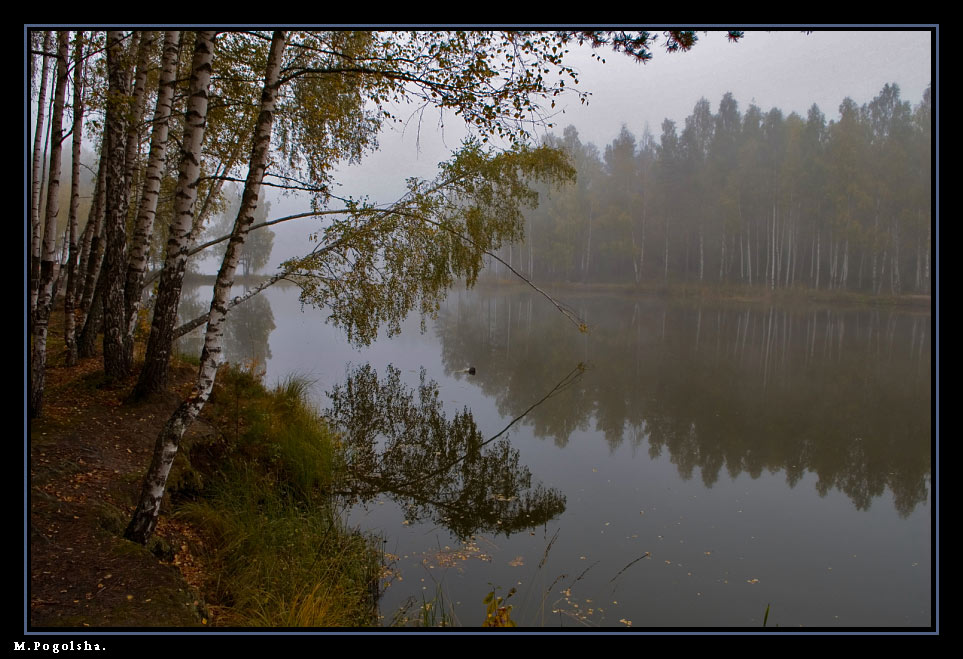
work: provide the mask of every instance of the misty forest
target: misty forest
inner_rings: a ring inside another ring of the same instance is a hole
[[[587,282],[685,281],[758,285],[774,288],[803,287],[891,293],[930,293],[930,204],[931,116],[929,89],[915,107],[901,98],[898,85],[886,85],[875,99],[861,107],[847,97],[839,108],[839,119],[828,121],[816,104],[805,117],[750,105],[743,115],[731,93],[720,99],[714,115],[709,100],[700,99],[681,127],[667,118],[657,139],[650,132],[637,137],[625,127],[601,152],[595,145],[582,143],[574,126],[546,138],[545,143],[568,153],[576,168],[578,182],[558,192],[542,191],[544,202],[527,215],[526,240],[518,247],[508,247],[504,257],[532,277]]]
[[[886,71],[875,90],[834,91],[858,56],[844,51],[810,91],[789,48],[849,36],[855,54],[892,35],[927,44],[931,32],[557,31],[25,30],[25,390],[25,631],[108,629],[458,627],[932,629],[933,433],[931,299],[938,282],[934,157],[935,96],[926,44],[914,69]],[[697,74],[762,43],[766,47],[731,63],[733,73],[770,58],[800,80],[782,108],[753,96],[778,85]],[[646,114],[626,114],[598,79],[603,76]]]

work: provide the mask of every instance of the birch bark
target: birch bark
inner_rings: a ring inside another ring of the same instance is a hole
[[[77,243],[80,176],[80,163],[84,109],[83,92],[84,66],[83,68],[84,34],[77,31],[74,58],[72,151],[71,192],[69,215],[69,249],[67,267],[67,275],[64,296],[66,361],[68,366],[76,365],[77,361],[75,303],[76,297],[75,284],[78,262],[78,247]]]
[[[65,94],[67,83],[68,32],[62,30],[58,35],[57,74],[53,108],[51,117],[52,139],[50,154],[47,199],[37,301],[33,322],[33,344],[32,348],[29,411],[31,418],[39,416],[42,411],[48,328],[57,258],[57,217],[59,213],[59,194],[63,131],[62,123]]]
[[[104,136],[105,144],[102,157],[106,158],[106,176],[105,247],[103,269],[104,332],[103,341],[103,354],[105,373],[108,378],[123,379],[130,375],[132,360],[126,345],[124,329],[124,271],[127,261],[127,236],[126,225],[129,206],[129,187],[126,172],[127,135],[129,118],[126,107],[130,96],[130,73],[126,61],[123,45],[125,33],[109,30],[107,37],[108,94]]]
[[[40,208],[42,167],[42,144],[44,133],[44,122],[46,111],[46,91],[50,62],[49,58],[44,55],[39,89],[38,108],[33,150],[31,205],[31,271],[30,275],[31,297],[31,316],[36,307],[39,278],[42,233],[41,228]],[[50,52],[53,46],[53,32],[47,30],[43,44],[43,53]]]
[[[287,32],[275,31],[267,64],[259,114],[255,130],[250,165],[235,226],[217,277],[197,380],[191,393],[170,418],[157,438],[151,465],[144,480],[140,500],[125,534],[128,539],[144,544],[155,529],[168,475],[182,437],[197,417],[210,395],[221,359],[223,322],[227,314],[228,300],[244,241],[253,221],[261,185],[268,162],[282,56],[287,39]]]
[[[178,180],[175,192],[174,211],[169,228],[169,237],[144,364],[134,394],[140,397],[160,391],[166,386],[178,303],[183,282],[198,186],[200,176],[201,146],[206,127],[208,104],[208,92],[212,70],[214,31],[198,31],[194,47],[189,98],[182,144]]]
[[[132,345],[134,331],[142,293],[143,281],[150,249],[150,239],[153,227],[168,144],[169,128],[177,60],[180,47],[181,31],[167,31],[164,37],[162,67],[152,129],[150,151],[143,189],[133,233],[125,284],[125,304],[127,341]]]

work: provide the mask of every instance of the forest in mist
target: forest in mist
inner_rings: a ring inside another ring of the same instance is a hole
[[[694,282],[756,285],[773,289],[793,287],[895,294],[928,294],[931,286],[931,99],[929,87],[916,105],[902,99],[897,84],[887,84],[872,101],[860,107],[850,97],[842,101],[837,119],[829,120],[815,103],[804,117],[775,108],[765,112],[752,103],[743,112],[732,94],[723,95],[714,113],[710,101],[702,97],[681,126],[666,118],[657,137],[648,130],[638,137],[625,126],[604,149],[581,141],[575,126],[545,137],[546,144],[566,150],[578,172],[576,182],[559,188],[540,187],[540,205],[526,215],[524,243],[504,247],[498,255],[508,264],[535,279],[580,282]]]

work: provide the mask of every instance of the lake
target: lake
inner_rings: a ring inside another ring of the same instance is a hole
[[[235,310],[225,338],[227,359],[262,363],[269,384],[292,373],[309,377],[318,406],[337,419],[368,419],[376,401],[396,401],[381,430],[357,430],[358,439],[377,433],[357,455],[368,460],[364,484],[344,512],[349,524],[382,535],[389,572],[380,606],[385,623],[429,615],[473,628],[483,623],[488,592],[505,598],[518,625],[544,627],[761,627],[768,607],[768,627],[929,627],[932,615],[932,470],[931,317],[927,311],[830,307],[785,308],[757,303],[697,302],[610,294],[557,293],[590,327],[583,335],[542,297],[524,288],[490,287],[452,292],[434,319],[409,318],[399,334],[358,350],[318,310],[300,308],[296,288],[276,286]],[[200,297],[185,290],[184,314],[201,306]],[[336,406],[325,393],[340,391]],[[478,460],[463,457],[471,445]]]

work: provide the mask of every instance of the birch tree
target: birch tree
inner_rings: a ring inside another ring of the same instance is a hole
[[[300,120],[287,125],[277,141],[291,169],[302,168],[313,181],[324,182],[337,157],[357,158],[367,147],[381,120],[365,111],[366,98],[392,89],[400,96],[435,92],[446,104],[465,109],[482,126],[485,108],[466,96],[467,88],[449,89],[451,68],[417,72],[396,71],[393,61],[380,71],[382,50],[375,50],[364,65],[345,66],[344,61],[372,45],[374,36],[369,33],[342,42],[342,55],[335,64],[321,48],[323,41],[311,34],[303,35],[282,78],[281,63],[288,34],[278,30],[272,37],[249,167],[240,209],[215,285],[197,380],[191,394],[173,414],[158,437],[152,462],[144,481],[140,500],[125,535],[130,539],[144,543],[154,529],[167,477],[181,437],[203,408],[212,388],[221,357],[222,324],[230,306],[228,298],[243,243],[254,217],[259,191],[268,165],[279,86],[291,81],[291,112]],[[410,257],[419,251],[385,252],[372,246],[401,244],[389,238],[407,224],[403,212],[371,214],[370,209],[336,224],[328,235],[339,235],[328,246],[313,253],[314,258],[341,249],[340,256],[355,264],[348,279],[355,292],[337,291],[324,297],[352,335],[368,341],[379,322],[392,324],[416,302],[418,286],[431,293],[422,297],[424,310],[437,304],[438,292],[451,284],[452,270],[473,279],[482,264],[476,249],[466,251],[454,228],[445,224],[443,217],[419,225],[418,245],[434,260],[435,269],[404,268],[404,256]],[[473,147],[474,161],[463,157],[446,173],[445,182],[463,186],[441,207],[440,188],[413,184],[407,199],[426,216],[432,210],[458,208],[457,199],[471,195],[484,198],[488,208],[499,212],[505,204],[515,203],[521,191],[481,187],[460,169],[466,167],[477,172],[482,163]],[[188,207],[178,212],[179,226],[172,226],[167,261],[161,281],[150,341],[155,343],[165,331],[158,319],[172,323],[176,309],[161,297],[176,298],[180,290],[169,281],[179,268],[170,260],[185,259]],[[512,113],[502,108],[489,123],[490,132],[506,132],[508,116],[521,117],[519,101],[500,89],[493,96],[498,104],[510,104]],[[389,273],[396,267],[407,275],[391,277],[380,286],[373,281],[379,255],[390,258]],[[489,241],[513,236],[521,218],[496,212],[505,224]],[[517,172],[525,162],[499,160],[488,173],[495,178]],[[453,53],[468,56],[467,41],[454,41]],[[422,44],[417,41],[391,42],[403,50]],[[471,240],[470,214],[462,231]],[[486,68],[476,68],[472,75],[492,75]],[[194,72],[210,67],[209,59],[203,67],[195,60]],[[306,266],[310,261],[300,260],[287,269]],[[467,260],[459,253],[474,252],[475,258]],[[368,300],[361,309],[351,301]],[[315,185],[315,192],[323,195],[323,186]],[[422,54],[430,63],[436,55]],[[315,109],[311,116],[297,113]]]
[[[71,175],[71,195],[68,221],[69,225],[69,251],[64,299],[64,336],[66,351],[66,362],[68,366],[75,365],[78,359],[75,332],[76,319],[75,315],[76,283],[79,256],[77,240],[80,187],[80,166],[84,111],[83,89],[84,85],[84,49],[86,40],[82,32],[76,32],[73,78],[72,170]]]
[[[168,229],[169,236],[147,348],[146,358],[134,395],[142,395],[159,389],[166,385],[170,352],[172,347],[177,308],[185,270],[201,168],[200,148],[205,132],[208,107],[208,90],[211,78],[214,49],[214,31],[197,31],[195,40],[190,82],[189,98],[182,141],[178,180],[175,192],[173,214]]]
[[[144,543],[154,529],[171,465],[183,434],[200,412],[211,392],[220,362],[223,321],[236,300],[228,299],[240,251],[251,227],[260,188],[270,176],[272,185],[311,192],[313,215],[325,215],[332,169],[341,160],[357,160],[376,144],[374,139],[383,121],[397,120],[392,102],[406,102],[453,111],[474,128],[478,138],[469,139],[432,181],[410,180],[407,195],[386,208],[350,200],[339,216],[314,234],[317,244],[309,255],[285,263],[273,282],[284,276],[302,286],[302,300],[324,306],[353,342],[369,343],[383,325],[393,334],[410,310],[432,313],[457,277],[473,284],[488,257],[505,243],[521,239],[524,225],[520,207],[536,200],[530,184],[535,178],[560,179],[573,176],[565,155],[555,149],[527,147],[528,129],[547,120],[541,103],[566,90],[565,79],[576,81],[576,71],[563,63],[566,42],[588,34],[450,32],[376,33],[275,33],[271,37],[242,201],[215,285],[197,379],[192,390],[159,434],[137,508],[126,531],[127,538]],[[173,221],[141,386],[149,369],[166,367],[190,234],[186,223],[191,204],[178,181],[178,211]],[[649,37],[632,42],[623,35],[600,41],[641,58]],[[514,145],[508,150],[485,149],[484,142],[499,135]],[[226,48],[266,36],[256,33],[225,39]],[[182,158],[181,179],[196,181],[196,170],[188,167]],[[199,37],[193,76],[212,67],[210,59],[198,65]],[[554,69],[557,82],[544,77]],[[198,107],[193,114],[203,120],[204,114]]]
[[[267,63],[259,117],[255,130],[253,149],[241,205],[224,259],[217,277],[197,380],[190,394],[169,419],[157,439],[152,461],[145,478],[139,502],[125,533],[126,538],[143,544],[154,531],[169,472],[183,434],[197,417],[210,395],[221,359],[221,340],[223,333],[223,322],[227,314],[226,304],[234,278],[241,249],[254,216],[261,185],[268,162],[276,99],[282,57],[288,34],[283,31],[275,31]]]
[[[180,51],[181,31],[167,31],[165,35],[156,106],[153,117],[150,149],[144,183],[133,232],[125,282],[126,344],[133,346],[133,336],[142,294],[143,282],[149,254],[151,238],[168,146],[169,125],[172,109],[177,59]]]
[[[30,253],[31,257],[30,274],[30,312],[32,316],[36,307],[39,284],[42,230],[40,213],[42,157],[43,153],[42,144],[46,111],[46,92],[49,68],[51,59],[47,55],[53,48],[53,32],[47,31],[44,36],[41,56],[43,61],[39,86],[37,118],[34,136],[31,187],[31,246]]]
[[[127,258],[127,238],[126,225],[129,206],[129,189],[126,163],[130,94],[130,82],[124,42],[129,37],[122,32],[110,31],[107,35],[108,94],[104,133],[104,150],[102,156],[106,161],[105,251],[103,268],[104,328],[104,368],[108,378],[124,378],[129,375],[132,365],[125,342],[123,305],[124,301],[123,276]]]
[[[31,364],[29,411],[31,418],[38,416],[42,410],[47,351],[48,325],[51,307],[57,255],[56,245],[57,237],[57,218],[59,211],[60,172],[63,136],[63,112],[68,74],[68,32],[60,31],[58,35],[56,82],[51,119],[52,136],[47,191],[47,203],[43,231],[43,239],[36,311],[33,320],[33,340]]]

